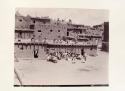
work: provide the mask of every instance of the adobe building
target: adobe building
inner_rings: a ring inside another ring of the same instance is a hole
[[[32,22],[30,18],[30,16],[27,16],[25,17],[21,15],[17,12],[16,11],[15,20],[15,39],[18,39],[16,40],[21,39],[28,39],[32,38],[32,37],[34,33],[34,29],[31,28]]]
[[[67,25],[65,24],[60,23],[58,19],[56,22],[54,22],[50,19],[46,17],[41,17],[43,18],[30,18],[34,21],[35,29],[34,27],[34,32],[36,39],[41,39],[42,40],[46,38],[46,39],[50,40],[59,39],[66,35]]]
[[[55,21],[51,19],[48,17],[32,17],[28,15],[29,16],[23,16],[18,13],[16,13],[15,18],[15,55],[19,58],[34,58],[34,50],[37,49],[38,49],[38,58],[41,59],[46,59],[47,57],[47,50],[51,51],[52,50],[55,52],[59,53],[60,52],[70,52],[74,53],[81,54],[81,50],[84,50],[89,55],[97,55],[97,52],[98,42],[102,40],[102,38],[103,30],[98,29],[94,27],[76,24],[73,24],[70,18],[68,22],[63,21],[65,20],[60,20],[59,18]]]

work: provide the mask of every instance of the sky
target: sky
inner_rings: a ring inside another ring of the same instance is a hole
[[[25,15],[29,15],[33,17],[44,17],[48,16],[53,19],[55,19],[59,18],[64,20],[67,21],[70,19],[71,19],[73,23],[80,24],[89,25],[93,26],[92,25],[100,24],[104,22],[109,21],[109,12],[108,10],[100,9],[83,9],[67,8],[17,8],[16,11],[17,11],[22,15],[27,16]]]

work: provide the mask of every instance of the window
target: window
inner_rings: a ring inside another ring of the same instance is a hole
[[[32,22],[35,23],[35,20]]]
[[[60,30],[57,31],[60,32]]]
[[[50,32],[53,32],[53,30],[50,30]]]
[[[21,22],[22,22],[22,19],[18,20]]]
[[[41,32],[41,30],[38,30],[38,32]]]
[[[82,30],[80,30],[80,34],[82,34]]]
[[[30,29],[34,29],[34,25],[30,25]]]

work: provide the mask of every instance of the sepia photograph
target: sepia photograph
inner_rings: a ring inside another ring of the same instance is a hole
[[[62,86],[66,87],[70,86],[74,87],[79,86],[104,86],[108,87],[109,85],[109,57],[109,10],[103,9],[86,9],[80,8],[82,9],[74,8],[25,8],[15,8],[15,16],[14,45],[14,87],[41,87],[46,86],[44,87]]]

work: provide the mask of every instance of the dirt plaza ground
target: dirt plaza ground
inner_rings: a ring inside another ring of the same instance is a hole
[[[87,60],[85,63],[81,63],[81,61],[76,61],[76,63],[74,64],[69,60],[70,61],[63,60],[59,60],[58,63],[47,62],[46,60],[32,59],[28,59],[22,58],[24,59],[19,59],[18,58],[19,62],[14,62],[15,66],[14,64],[15,67],[14,67],[19,77],[22,82],[22,85],[77,85],[94,84],[108,84],[108,55],[110,55],[106,52],[98,51],[98,56],[95,57],[91,56],[87,56]],[[20,85],[20,83],[17,76],[15,74],[14,81],[14,85]]]

